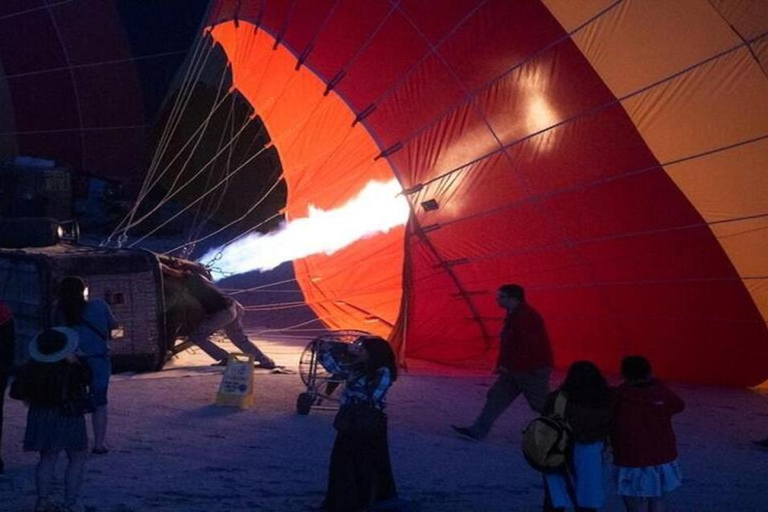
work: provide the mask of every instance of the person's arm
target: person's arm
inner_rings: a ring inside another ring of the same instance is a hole
[[[654,403],[654,405],[662,407],[671,415],[680,414],[685,408],[685,403],[680,397],[669,388],[661,382],[657,380],[656,382],[659,398]]]
[[[182,273],[174,275],[177,277],[187,277],[192,274],[201,275],[212,282],[213,278],[209,269],[204,266],[191,261],[170,257],[163,258],[169,262],[165,264],[162,259],[159,262],[161,266],[161,270],[169,274],[166,269],[168,269],[172,272]]]
[[[613,406],[612,403],[608,403],[603,406],[598,408],[596,412],[596,422],[599,432],[604,433],[606,439],[609,435],[613,424],[614,416]]]
[[[509,314],[505,317],[502,330],[499,337],[499,352],[496,365],[494,371],[495,374],[500,374],[508,372],[506,365],[509,361],[509,355],[513,341],[512,336],[513,336],[511,326],[506,325],[509,321]]]
[[[107,303],[103,301],[104,312],[106,319],[107,324],[110,331],[118,327],[118,322],[115,317],[111,309]]]
[[[29,367],[27,363],[19,368],[15,378],[10,386],[9,396],[13,399],[19,400],[27,402],[30,399],[31,387],[29,376]]]
[[[81,385],[89,386],[92,377],[92,373],[87,363],[82,359],[75,357],[74,360],[78,382]]]
[[[160,263],[160,267],[162,272],[167,275],[173,277],[180,279],[184,279],[189,275],[189,271],[185,270],[180,270],[167,265],[163,263]]]
[[[390,372],[389,368],[383,367],[377,370],[372,388],[371,395],[372,400],[377,403],[382,400],[392,383]]]
[[[643,383],[628,385],[624,384],[618,388],[621,402],[633,406],[641,406],[649,409],[662,410],[671,415],[677,414],[683,411],[685,407],[683,400],[676,394],[662,383],[655,379],[651,379]],[[643,392],[635,391],[631,391],[636,387]],[[627,386],[625,392],[621,392],[624,386]]]
[[[332,349],[333,344],[321,344],[318,350],[318,361],[328,372],[341,379],[345,379],[349,376],[349,372],[337,360]]]
[[[549,415],[554,413],[554,405],[559,391],[555,390],[548,395],[542,412],[543,415]]]

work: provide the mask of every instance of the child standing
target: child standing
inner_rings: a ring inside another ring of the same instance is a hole
[[[558,390],[549,395],[544,410],[545,414],[550,415],[555,411],[557,401],[564,397],[566,401],[564,417],[573,431],[574,444],[570,459],[563,471],[544,474],[545,501],[544,512],[562,511],[574,506],[577,512],[597,511],[605,505],[605,486],[603,456],[606,441],[610,433],[612,418],[612,398],[610,389],[598,367],[590,361],[578,361],[571,365],[565,380]]]
[[[618,492],[623,499],[627,512],[660,512],[664,510],[663,495],[675,489],[682,483],[677,458],[676,439],[671,420],[672,416],[683,411],[685,406],[681,398],[652,376],[650,361],[641,356],[628,356],[622,361],[621,370],[624,381],[616,390],[616,409],[611,439],[615,463],[618,468]]]

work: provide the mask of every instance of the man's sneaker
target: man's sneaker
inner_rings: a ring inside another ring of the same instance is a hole
[[[471,428],[467,427],[460,427],[452,424],[451,426],[453,430],[463,437],[476,441],[481,441],[481,439]]]

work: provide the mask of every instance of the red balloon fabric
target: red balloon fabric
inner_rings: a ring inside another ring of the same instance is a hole
[[[156,116],[176,71],[183,62],[205,11],[206,0],[169,0],[161,6],[121,0],[91,2],[28,0],[6,0],[0,3],[0,150],[2,156],[21,155],[52,159],[77,171],[121,180],[129,186],[140,182]]]

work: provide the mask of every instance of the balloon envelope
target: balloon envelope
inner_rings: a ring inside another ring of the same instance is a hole
[[[407,227],[360,241],[331,256],[315,255],[295,261],[296,275],[308,303],[328,326],[367,329],[392,338],[406,356],[442,362],[493,361],[503,313],[494,302],[495,288],[511,281],[525,285],[529,301],[543,313],[553,340],[558,365],[588,358],[615,372],[623,354],[647,354],[660,375],[685,380],[755,386],[768,377],[767,195],[768,133],[768,7],[760,2],[686,0],[682,2],[455,1],[439,3],[409,0],[399,2],[218,0],[212,7],[209,30],[232,64],[234,85],[262,118],[281,159],[288,190],[287,218],[305,217],[310,203],[326,209],[341,205],[372,180],[399,179],[414,213]]]
[[[137,2],[130,0],[77,1],[7,0],[0,3],[0,155],[25,155],[53,159],[78,171],[115,178],[132,185],[141,182],[155,119],[176,72],[184,61],[206,10],[207,0],[169,0],[161,2]]]

